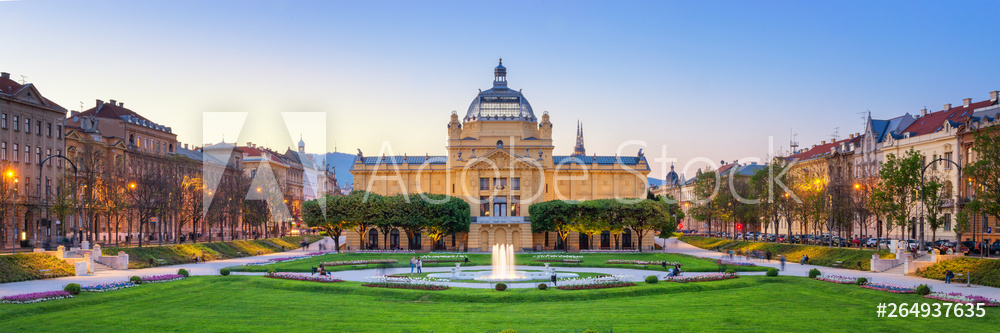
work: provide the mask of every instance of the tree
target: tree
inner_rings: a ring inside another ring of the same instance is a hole
[[[974,142],[971,148],[978,159],[968,165],[963,172],[972,180],[974,190],[970,191],[980,203],[979,208],[981,212],[1000,220],[1000,168],[996,167],[1000,164],[1000,126],[993,126],[978,130],[974,137]]]
[[[354,230],[359,236],[360,242],[359,246],[363,247],[367,244],[366,239],[368,231],[373,225],[373,221],[377,215],[383,213],[383,210],[379,209],[382,202],[383,197],[375,193],[358,190],[353,192],[349,195],[342,198],[345,209],[345,216]]]
[[[426,224],[425,228],[429,237],[435,245],[438,243],[442,237],[459,232],[469,232],[471,220],[470,218],[471,208],[468,203],[461,199],[456,197],[437,194],[429,194],[425,196],[430,200],[425,207],[424,211]]]
[[[543,202],[534,203],[529,206],[529,214],[531,217],[531,228],[533,233],[551,232],[555,232],[560,240],[561,244],[567,244],[567,239],[569,234],[572,229],[572,224],[576,219],[577,212],[574,205],[562,200],[551,200]]]
[[[604,208],[599,201],[593,200],[591,201],[584,201],[574,205],[578,213],[574,215],[575,220],[571,225],[572,230],[588,236],[592,248],[593,240],[593,236],[610,228],[606,215],[603,212]]]
[[[636,232],[638,239],[638,246],[640,253],[642,250],[642,241],[645,235],[654,230],[660,230],[660,238],[669,238],[676,229],[676,220],[669,213],[667,208],[668,204],[661,200],[643,200],[636,203],[628,205],[622,205],[622,219],[626,226],[630,228]]]
[[[688,210],[691,216],[700,221],[708,222],[708,231],[712,233],[712,225],[713,219],[717,218],[720,214],[720,210],[718,206],[718,202],[715,200],[719,192],[719,183],[713,170],[708,172],[699,172],[696,178],[693,192],[695,200],[694,201],[695,205]]]
[[[922,191],[922,199],[926,221],[932,232],[932,242],[936,241],[936,230],[941,227],[942,227],[945,221],[941,213],[941,196],[943,196],[943,184],[941,184],[936,177],[925,183]]]
[[[352,227],[348,219],[346,197],[340,196],[332,196],[326,195],[325,197],[303,202],[301,210],[302,212],[302,220],[310,227],[317,227],[324,231],[335,241],[335,251],[340,252],[340,244],[339,240],[344,230],[348,230]],[[325,201],[325,210],[320,204],[319,200]]]
[[[904,234],[909,223],[909,218],[912,214],[918,188],[920,184],[920,171],[922,167],[922,156],[911,148],[900,157],[893,154],[888,154],[886,161],[879,172],[880,178],[880,188],[882,199],[888,201],[884,208],[886,212],[890,222],[903,227]]]

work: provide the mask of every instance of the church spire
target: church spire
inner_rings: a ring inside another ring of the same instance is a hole
[[[576,145],[574,148],[573,156],[585,156],[586,154],[584,145],[583,130],[582,124],[578,119],[578,127],[577,132]]]

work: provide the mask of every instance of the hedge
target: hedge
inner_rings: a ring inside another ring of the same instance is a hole
[[[253,256],[259,254],[268,254],[298,248],[303,236],[288,236],[288,237],[257,240],[241,240],[221,242],[201,243],[194,243],[136,248],[137,247],[109,247],[102,249],[103,254],[111,256],[117,255],[120,250],[129,255],[129,268],[133,269],[190,263],[192,255],[208,261]],[[320,237],[308,235],[306,237],[311,242]],[[150,259],[154,261],[150,265]],[[159,262],[160,258],[164,262]]]
[[[69,264],[62,260],[50,255],[42,253],[21,253],[17,254],[0,256],[0,283],[14,282],[47,278],[70,276],[74,275],[74,268]],[[52,274],[49,276],[44,276],[38,271],[48,269],[44,274]]]
[[[832,247],[805,245],[778,243],[750,242],[698,236],[683,236],[678,239],[699,248],[727,252],[731,249],[744,251],[748,250],[771,251],[774,259],[783,254],[789,263],[798,263],[803,255],[808,255],[810,265],[833,267],[838,260],[842,262],[842,268],[849,269],[857,269],[856,262],[861,262],[861,270],[866,271],[870,270],[870,261],[873,254],[878,253],[882,259],[891,259],[896,257],[887,251],[878,251]]]
[[[968,271],[972,274],[971,283],[979,285],[994,287],[1000,287],[1000,261],[993,259],[984,259],[965,257],[961,257],[956,259],[940,262],[917,272],[918,276],[934,279],[944,280],[944,272],[949,269],[957,276],[952,280],[953,284],[957,281],[965,282],[964,276]],[[964,274],[958,278],[957,274]]]

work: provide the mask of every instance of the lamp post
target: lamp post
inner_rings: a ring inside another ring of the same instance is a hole
[[[959,181],[962,179],[962,167],[957,163],[948,159],[942,158],[938,158],[922,166],[920,174],[921,187],[920,191],[922,203],[920,221],[920,240],[919,249],[922,251],[926,251],[925,245],[924,222],[926,210],[925,206],[927,205],[926,198],[926,194],[924,190],[925,184],[925,175],[927,167],[932,165],[940,161],[951,163],[956,167]],[[935,205],[940,203],[931,203]]]
[[[18,182],[13,169],[8,168],[6,172],[4,172],[4,189],[2,194],[4,202],[2,204],[6,206],[8,204],[7,200],[8,194],[10,197],[10,207],[16,207],[16,193],[17,189],[16,186]],[[14,232],[11,246],[12,254],[15,253],[17,246],[17,238],[18,230],[16,227],[16,214],[15,213]],[[4,244],[6,241],[6,235],[8,232],[6,228],[6,222],[5,219],[2,221],[4,230]],[[11,183],[7,183],[8,179]],[[10,185],[10,189],[6,187]],[[7,207],[4,207],[6,212]]]

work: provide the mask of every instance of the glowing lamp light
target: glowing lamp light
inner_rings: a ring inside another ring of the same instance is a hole
[[[135,184],[137,183],[132,182],[128,184],[130,189],[135,189],[137,185]]]
[[[21,232],[21,239],[22,241],[26,240],[26,232]]]
[[[263,190],[259,187],[255,189],[257,190],[256,191],[259,193]]]
[[[856,189],[860,189],[861,185],[860,187],[860,184],[855,184],[854,187]]]

